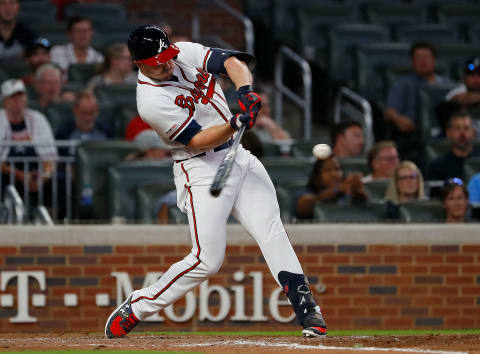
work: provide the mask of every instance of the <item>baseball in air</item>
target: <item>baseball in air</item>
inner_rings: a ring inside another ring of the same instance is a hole
[[[313,155],[318,159],[325,159],[329,157],[331,155],[332,151],[329,145],[327,144],[318,144],[313,147]]]

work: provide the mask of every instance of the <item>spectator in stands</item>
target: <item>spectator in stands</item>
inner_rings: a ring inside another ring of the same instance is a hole
[[[325,159],[318,159],[315,163],[307,185],[306,190],[301,192],[296,202],[296,214],[299,219],[308,219],[313,217],[313,211],[316,202],[343,204],[347,205],[353,203],[364,203],[367,199],[367,195],[360,174],[352,174],[345,177],[338,159],[334,154]]]
[[[424,182],[422,174],[416,164],[411,161],[405,160],[400,163],[395,170],[394,174],[386,190],[385,199],[394,203],[397,204],[425,199]]]
[[[448,92],[445,98],[448,101],[452,100],[458,102],[463,108],[467,108],[472,106],[476,106],[480,104],[480,57],[474,57],[467,60],[464,67],[464,83],[459,86]]]
[[[17,60],[22,58],[24,48],[38,36],[35,33],[22,23],[17,20],[20,7],[18,0],[0,0],[0,60]]]
[[[469,200],[471,204],[477,206],[475,207],[480,207],[480,173],[476,173],[478,174],[473,175],[470,180],[468,185],[469,199]]]
[[[117,84],[136,84],[137,80],[137,73],[132,69],[134,68],[131,57],[126,44],[120,43],[116,43],[109,46],[106,50],[105,62],[102,65],[101,73],[98,75],[93,77],[88,83],[88,88],[93,89],[96,87]]]
[[[333,148],[333,153],[339,158],[357,157],[361,155],[363,151],[364,143],[363,129],[361,124],[355,121],[345,121],[333,125],[331,131],[331,140]]]
[[[134,119],[131,120],[126,130],[126,141],[132,141],[138,146],[138,151],[126,156],[126,160],[158,160],[171,159],[170,147],[164,142],[154,130],[137,115]]]
[[[74,103],[73,108],[74,121],[59,132],[56,139],[63,140],[76,140],[83,141],[102,140],[110,138],[111,134],[107,128],[97,121],[99,112],[97,100],[95,96],[91,91],[85,90],[78,94]]]
[[[52,104],[65,102],[70,103],[74,101],[75,95],[72,91],[63,91],[64,82],[61,71],[57,66],[51,63],[47,63],[40,66],[35,73],[34,79],[35,103],[40,111],[46,112],[46,109]]]
[[[71,64],[84,63],[103,63],[104,59],[103,55],[91,47],[91,43],[93,35],[93,29],[91,21],[88,18],[79,16],[74,16],[68,20],[67,29],[71,42],[65,45],[57,45],[52,48],[51,53],[52,62],[58,65],[64,72],[68,72],[68,68]]]
[[[447,124],[447,129],[446,133],[451,145],[451,151],[444,155],[434,160],[428,165],[426,177],[427,180],[444,180],[455,177],[464,178],[464,165],[465,159],[476,156],[480,156],[480,150],[472,145],[475,136],[475,132],[472,124],[472,120],[466,111],[456,111],[450,118]]]
[[[0,147],[0,155],[2,175],[2,190],[10,181],[10,176],[14,177],[16,187],[22,195],[24,189],[33,192],[37,192],[40,185],[50,182],[54,169],[56,159],[58,155],[52,131],[50,126],[44,115],[39,112],[26,108],[27,102],[25,86],[21,80],[15,79],[10,79],[3,82],[0,89],[4,107],[0,111],[0,144],[14,142],[31,142],[35,146],[18,146],[10,147],[6,146]],[[10,158],[20,158],[22,157],[38,157],[41,167],[36,163],[29,163],[29,168],[25,170],[22,162],[13,164],[4,161]]]
[[[442,202],[444,206],[446,213],[446,223],[463,223],[469,219],[467,215],[468,208],[469,194],[462,180],[458,178],[452,178],[447,181],[442,191]]]
[[[391,125],[393,138],[397,144],[401,157],[418,158],[419,137],[416,131],[417,127],[417,90],[420,85],[432,85],[450,82],[448,78],[442,77],[435,74],[435,49],[431,44],[424,42],[416,42],[411,46],[410,53],[414,73],[403,77],[398,80],[389,91],[384,116],[385,120]]]
[[[393,141],[383,141],[381,142],[377,142],[368,153],[368,165],[371,171],[372,172],[368,175],[361,180],[365,183],[378,180],[385,180],[391,178],[400,162],[399,156],[396,145]]]
[[[33,85],[34,78],[34,74],[38,68],[42,65],[51,62],[50,54],[51,44],[46,38],[38,38],[29,44],[26,48],[24,52],[24,60],[27,64],[29,68],[29,72],[21,78],[27,87]]]

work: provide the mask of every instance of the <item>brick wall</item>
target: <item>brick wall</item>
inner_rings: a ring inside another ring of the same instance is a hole
[[[325,287],[325,291],[317,295],[330,329],[363,328],[444,328],[480,328],[480,242],[466,244],[450,245],[334,244],[307,244],[295,245],[295,249],[312,283],[319,288]],[[116,281],[111,272],[127,272],[135,289],[141,287],[146,273],[165,271],[170,264],[182,258],[190,249],[190,245],[155,244],[140,246],[133,244],[109,245],[37,245],[0,245],[0,277],[7,271],[44,271],[46,278],[46,290],[41,292],[37,281],[30,279],[29,314],[38,318],[38,322],[18,324],[8,322],[17,312],[17,282],[13,278],[1,295],[11,294],[14,300],[13,306],[0,309],[0,332],[39,331],[102,330],[106,318],[116,303]],[[244,281],[235,281],[232,274],[240,269],[246,273],[257,271],[263,272],[264,314],[268,317],[269,329],[297,329],[293,322],[282,324],[271,318],[268,306],[268,296],[277,287],[256,245],[234,245],[228,247],[224,265],[218,274],[209,282],[228,288],[234,285],[245,285],[247,315],[251,315],[253,299],[252,278],[247,276]],[[235,322],[228,319],[218,323],[198,320],[198,312],[193,319],[181,324],[166,319],[164,324],[145,324],[144,329],[168,330],[173,329],[203,330],[209,328],[230,330],[239,329],[265,329],[265,323]],[[99,292],[109,294],[111,306],[101,307],[96,304],[96,296]],[[67,307],[63,304],[66,293],[78,295],[78,307]],[[36,307],[31,304],[34,294],[45,294],[46,306]],[[212,295],[208,300],[213,314],[219,302],[218,296]],[[177,314],[182,312],[183,299],[175,307]],[[290,309],[283,307],[281,312],[287,316]],[[234,313],[234,298],[229,315]]]

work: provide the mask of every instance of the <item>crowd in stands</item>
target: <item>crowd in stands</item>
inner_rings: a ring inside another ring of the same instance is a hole
[[[480,120],[474,119],[467,109],[480,105],[480,57],[465,58],[463,82],[446,94],[445,98],[437,107],[437,116],[441,130],[436,139],[448,140],[448,149],[432,158],[424,158],[425,141],[421,137],[417,89],[419,85],[435,85],[453,82],[450,78],[436,73],[436,49],[431,43],[420,41],[412,44],[409,52],[413,72],[396,80],[389,90],[385,105],[374,118],[376,142],[367,152],[365,146],[365,129],[363,122],[353,119],[345,119],[329,126],[332,154],[324,159],[315,159],[308,153],[302,156],[311,160],[311,169],[304,171],[304,184],[291,193],[293,220],[313,220],[315,207],[323,204],[348,205],[368,205],[381,199],[390,220],[400,219],[400,208],[403,204],[436,200],[444,206],[446,222],[472,221],[470,206],[480,205],[480,173],[466,172],[466,162],[480,156],[479,147],[475,145],[475,138],[480,135]],[[132,110],[124,127],[120,129],[110,123],[119,116],[122,105],[113,106],[113,114],[104,108],[113,104],[100,95],[101,89],[110,86],[136,86],[137,74],[125,43],[111,43],[103,48],[96,48],[92,45],[95,33],[92,21],[84,16],[74,16],[65,20],[68,43],[52,45],[49,39],[40,37],[18,19],[21,3],[17,0],[0,0],[0,61],[7,68],[11,63],[22,62],[26,70],[17,77],[7,76],[1,85],[0,136],[0,151],[2,178],[2,192],[12,182],[22,194],[26,191],[34,201],[39,188],[49,190],[57,159],[67,156],[75,158],[75,148],[56,148],[55,141],[95,142],[111,139],[124,139],[133,143],[137,149],[123,157],[123,161],[170,161],[171,157],[167,146],[151,128]],[[275,122],[269,101],[273,93],[266,87],[258,92],[263,100],[255,128],[245,134],[242,144],[259,158],[270,157],[268,146],[277,148],[275,155],[284,158],[295,158],[295,140],[288,131]],[[169,223],[169,208],[175,208],[176,198],[174,192],[167,192],[155,202],[155,214],[158,222]],[[31,163],[26,170],[22,163],[6,163],[7,158],[36,157],[40,163]],[[372,196],[369,187],[382,182],[385,187],[380,198]],[[359,170],[346,171],[348,158],[364,164]],[[88,77],[77,80],[75,74],[80,67],[90,69]],[[229,83],[218,78],[228,97],[234,90]],[[1,145],[9,142],[32,142],[34,147]]]

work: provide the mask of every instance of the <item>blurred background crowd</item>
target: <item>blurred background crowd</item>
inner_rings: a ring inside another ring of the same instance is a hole
[[[150,22],[164,27],[173,42],[193,40],[211,46],[250,50],[257,57],[256,90],[262,97],[262,107],[255,128],[245,134],[242,144],[263,162],[276,187],[283,222],[473,222],[479,219],[480,193],[480,35],[480,1],[404,0],[312,0],[299,2],[291,0],[202,0],[159,3],[146,1],[142,8],[136,8],[133,1],[27,0],[0,0],[0,150],[1,168],[0,223],[13,222],[14,206],[21,203],[26,211],[17,222],[99,223],[108,222],[185,223],[187,218],[177,210],[171,169],[172,161],[165,144],[137,114],[135,96],[137,74],[126,45],[127,34],[138,25]],[[214,12],[238,24],[225,39],[215,27],[216,16],[205,16]],[[238,111],[234,88],[227,78],[218,78],[233,111]],[[332,147],[332,155],[321,160],[312,155],[313,145],[324,142]],[[162,5],[171,10],[185,9],[179,19],[162,15]],[[281,52],[294,52],[284,64],[279,60]],[[287,85],[294,94],[284,94]]]

